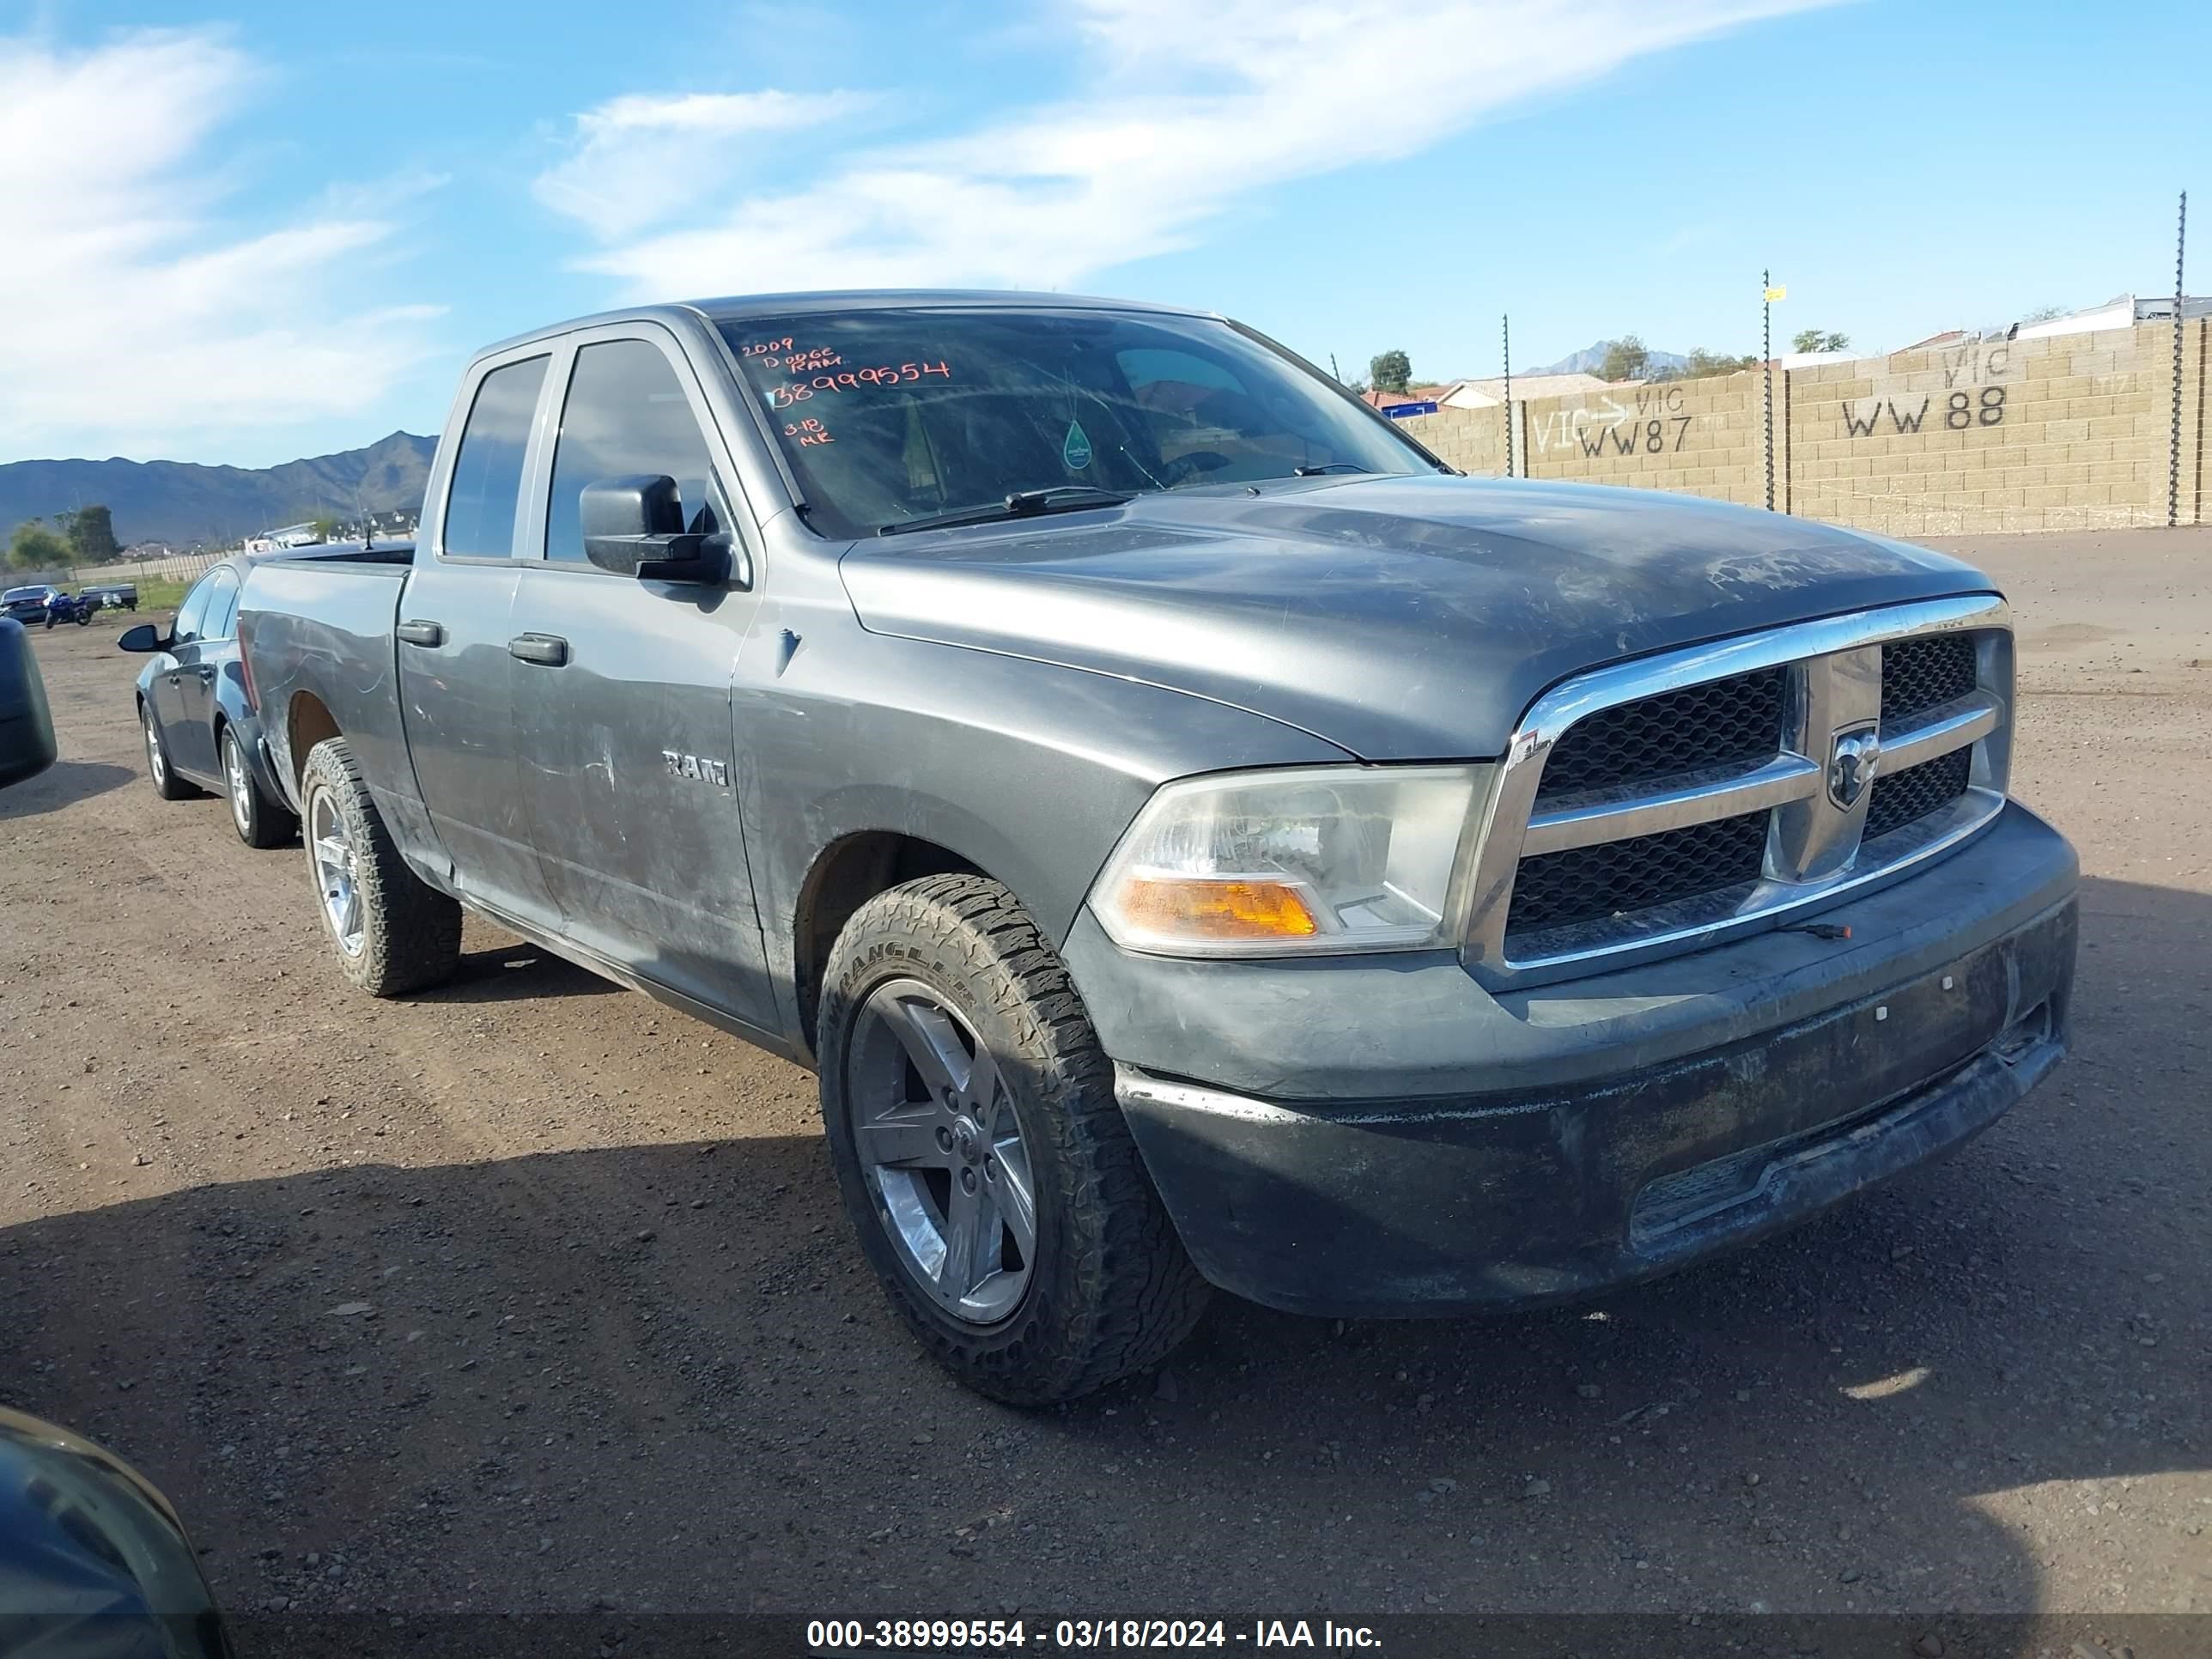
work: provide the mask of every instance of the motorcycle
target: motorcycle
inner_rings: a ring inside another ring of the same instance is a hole
[[[72,596],[62,593],[48,602],[44,626],[49,629],[64,622],[73,622],[81,626],[88,626],[99,605],[82,595]]]

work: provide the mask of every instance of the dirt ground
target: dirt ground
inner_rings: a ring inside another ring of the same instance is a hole
[[[2051,1084],[1957,1157],[1879,1190],[1783,1240],[1589,1308],[1478,1322],[1340,1325],[1221,1301],[1171,1368],[1060,1412],[1023,1416],[963,1393],[921,1356],[879,1297],[838,1214],[809,1076],[471,921],[457,984],[394,1004],[349,993],[326,957],[300,851],[242,848],[219,801],[161,804],[147,784],[114,622],[39,636],[64,759],[0,799],[0,1400],[91,1433],[148,1471],[188,1516],[227,1607],[406,1615],[599,1608],[902,1613],[1480,1611],[2212,1611],[2212,531],[2005,538],[1962,544],[2012,592],[2024,649],[2016,788],[2075,839],[2087,874],[2075,1054]]]

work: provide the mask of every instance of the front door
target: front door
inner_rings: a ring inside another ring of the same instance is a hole
[[[396,651],[409,753],[424,808],[453,866],[453,884],[462,895],[524,922],[553,927],[559,915],[540,872],[520,789],[515,741],[510,622],[526,531],[523,491],[550,357],[541,353],[493,364],[477,382],[442,503],[422,526],[429,556],[418,558],[399,601]]]
[[[636,974],[763,1028],[777,1024],[739,821],[732,680],[753,595],[730,586],[647,581],[601,570],[584,559],[577,501],[586,484],[616,477],[661,474],[677,480],[689,529],[736,533],[724,480],[732,476],[694,377],[671,337],[647,326],[586,334],[574,353],[551,459],[544,561],[523,562],[513,620],[516,633],[542,642],[533,659],[517,662],[515,703],[523,795],[545,878],[561,909],[565,935]]]

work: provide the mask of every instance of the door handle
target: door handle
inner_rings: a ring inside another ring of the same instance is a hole
[[[395,635],[403,643],[426,647],[434,647],[443,644],[446,635],[442,624],[435,621],[420,620],[409,620],[399,623],[395,629]]]
[[[568,643],[564,638],[537,634],[526,634],[509,640],[507,649],[510,655],[520,660],[541,665],[563,666],[568,659]]]

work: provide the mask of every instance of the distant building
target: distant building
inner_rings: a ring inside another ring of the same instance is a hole
[[[1609,383],[1589,373],[1575,372],[1561,374],[1514,376],[1510,382],[1514,401],[1525,401],[1559,395],[1603,390]],[[1507,381],[1503,376],[1486,379],[1458,380],[1432,390],[1428,395],[1446,407],[1466,409],[1495,408],[1505,400]]]
[[[2080,310],[2037,322],[2015,324],[2007,337],[2017,340],[2099,331],[2130,328],[2140,323],[2172,320],[2175,313],[2175,301],[2172,295],[2146,298],[2124,294],[2100,307]],[[2181,314],[2185,319],[2212,315],[2212,297],[2184,296]]]
[[[1401,404],[1440,400],[1443,386],[1415,386],[1403,392],[1389,392],[1371,389],[1360,394],[1363,400],[1371,407],[1380,410]]]

